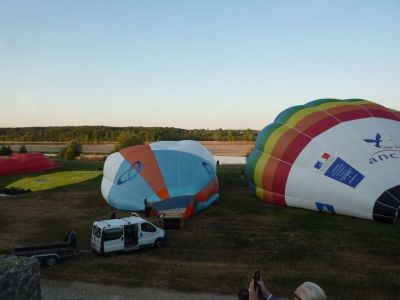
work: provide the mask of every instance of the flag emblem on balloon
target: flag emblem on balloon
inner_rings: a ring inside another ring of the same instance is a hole
[[[317,162],[314,166],[314,168],[318,169],[319,170],[321,169],[330,157],[331,155],[329,153],[325,152]]]

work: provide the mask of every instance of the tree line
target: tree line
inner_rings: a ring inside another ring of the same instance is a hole
[[[13,150],[12,150],[10,145],[1,145],[0,150],[0,156],[8,156],[13,154]],[[27,153],[27,149],[25,145],[21,145],[19,149],[19,153]]]
[[[58,126],[54,127],[29,127],[7,128],[0,128],[0,141],[17,142],[68,142],[72,140],[76,140],[82,143],[118,142],[122,134],[128,134],[137,136],[141,141],[150,142],[165,140],[181,140],[188,139],[200,141],[255,141],[258,131],[249,129],[238,129],[232,130],[216,129],[212,130],[206,129],[185,129],[169,127],[119,127],[97,126]]]

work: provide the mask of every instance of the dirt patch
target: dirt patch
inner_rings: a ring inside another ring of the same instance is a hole
[[[246,156],[249,151],[254,147],[254,142],[231,142],[203,141],[199,142],[208,149],[213,155],[230,156]],[[29,152],[41,152],[50,154],[53,153],[53,154],[57,153],[66,146],[66,143],[57,144],[55,143],[48,144],[38,143],[32,143],[28,142],[24,144]],[[94,155],[102,155],[107,154],[111,152],[115,149],[115,143],[110,143],[106,144],[83,144],[83,154],[87,156]],[[10,144],[13,151],[17,152],[21,144]]]
[[[201,144],[209,150],[213,155],[228,156],[246,156],[254,146],[254,142],[201,142]]]

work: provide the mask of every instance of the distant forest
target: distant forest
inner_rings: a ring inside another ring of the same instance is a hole
[[[241,130],[228,130],[218,129],[214,130],[202,129],[185,129],[166,127],[118,127],[96,126],[58,126],[56,127],[32,127],[10,128],[0,128],[0,141],[19,142],[19,141],[50,142],[67,142],[73,140],[78,140],[83,143],[117,142],[119,135],[123,132],[133,133],[138,136],[144,141],[149,142],[164,140],[180,140],[189,139],[201,141],[255,141],[258,131],[249,129]]]

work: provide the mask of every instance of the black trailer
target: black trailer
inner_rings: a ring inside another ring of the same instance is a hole
[[[52,266],[56,264],[64,258],[76,256],[79,252],[77,249],[77,233],[73,230],[69,230],[63,242],[59,242],[55,243],[23,247],[14,248],[13,255],[20,256],[35,258],[39,259],[41,263],[45,265]]]

